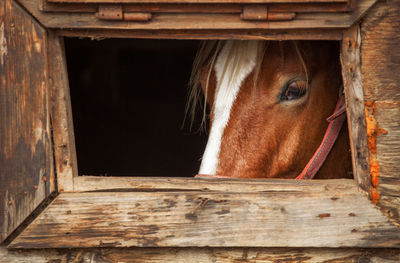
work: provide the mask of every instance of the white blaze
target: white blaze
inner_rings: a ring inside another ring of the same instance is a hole
[[[231,41],[226,42],[217,59],[214,68],[217,80],[213,109],[213,121],[207,144],[200,167],[199,174],[207,174],[211,175],[215,174],[217,169],[221,143],[223,132],[229,120],[232,107],[242,84],[245,79],[255,68],[257,55],[258,41]]]

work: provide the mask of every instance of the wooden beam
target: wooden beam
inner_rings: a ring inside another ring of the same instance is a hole
[[[57,177],[58,191],[73,191],[73,176],[78,176],[73,122],[68,77],[63,39],[52,33],[49,34],[49,56],[52,59],[49,61],[50,87],[50,111],[52,122],[54,148],[55,162]]]
[[[48,0],[48,2],[57,3],[111,3],[109,4],[116,3],[182,3],[182,0]],[[185,0],[184,3],[266,3],[266,0]],[[347,2],[347,0],[268,0],[267,3],[328,3]]]
[[[335,188],[337,184],[347,183],[353,181],[348,179],[316,180],[309,181],[303,180],[271,179],[240,179],[230,178],[226,179],[202,178],[193,178],[171,177],[166,178],[156,177],[112,177],[90,176],[79,176],[74,178],[74,192],[110,191],[149,191],[153,192],[158,191],[209,191],[232,192],[265,192],[266,190],[276,192],[282,191],[293,192],[298,192],[305,191],[309,192],[314,190],[319,191],[323,191],[327,188]]]
[[[8,250],[4,247],[0,247],[0,256],[6,263],[39,263],[62,262],[66,263],[85,262],[107,263],[130,262],[142,263],[147,262],[161,263],[180,262],[207,263],[255,262],[274,263],[278,262],[293,263],[297,263],[334,262],[338,263],[359,262],[371,262],[396,263],[400,261],[400,250],[396,249],[368,249],[346,248],[335,249],[321,248],[300,248],[296,249],[284,248],[128,248],[76,249],[51,249],[29,250]]]
[[[369,139],[369,146],[371,165],[371,172],[377,193],[377,204],[385,214],[400,227],[400,111],[400,37],[393,37],[400,35],[400,0],[390,1],[377,3],[364,19],[361,25],[361,36],[362,40],[361,51],[362,61],[361,68],[363,79],[363,85],[370,128]]]
[[[72,30],[64,29],[54,30],[58,36],[75,37],[96,39],[113,38],[130,38],[153,39],[199,39],[203,40],[218,39],[236,39],[259,40],[342,40],[342,30],[321,30],[317,29],[313,30],[275,30],[271,31],[259,30],[180,30],[159,30],[156,32],[149,30],[120,30],[88,29],[76,29]]]
[[[102,29],[137,30],[219,30],[222,34],[224,30],[228,30],[232,29],[237,30],[268,30],[309,29],[341,29],[350,27],[356,21],[369,9],[376,0],[361,0],[356,2],[356,8],[354,12],[346,13],[299,13],[294,21],[260,22],[242,21],[238,14],[155,14],[150,22],[142,23],[132,23],[120,21],[100,21],[92,13],[51,13],[41,12],[36,2],[28,0],[20,0],[19,2],[26,8],[44,25],[48,28],[61,29]]]
[[[10,244],[9,248],[56,248],[95,247],[214,247],[400,247],[400,230],[395,226],[363,195],[359,193],[357,184],[351,180],[341,180],[334,184],[320,182],[316,190],[299,184],[294,191],[266,187],[264,191],[256,192],[244,182],[242,186],[242,192],[180,191],[152,192],[112,192],[62,193],[50,204],[42,214],[38,217]],[[298,181],[291,181],[294,187]]]
[[[352,155],[353,169],[354,176],[360,187],[362,189],[370,196],[372,191],[371,180],[369,174],[369,157],[367,139],[367,133],[364,106],[364,100],[362,84],[360,48],[361,44],[361,39],[359,31],[359,25],[355,25],[350,29],[344,32],[341,47],[341,56],[342,74],[344,85],[344,90],[346,101],[348,128],[349,129],[350,143]]]
[[[47,95],[48,81],[47,31],[40,25],[14,1],[10,0],[0,1],[0,241],[4,240],[11,232],[15,230],[22,221],[55,189],[49,120],[48,93]]]

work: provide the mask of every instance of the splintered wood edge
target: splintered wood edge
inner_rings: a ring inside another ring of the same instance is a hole
[[[289,184],[270,184],[274,191],[265,186],[265,191],[252,191],[252,186],[242,185],[242,192],[182,191],[148,192],[94,192],[62,193],[10,244],[8,248],[66,248],[89,247],[249,247],[400,247],[400,230],[390,222],[370,201],[367,197],[359,192],[357,184],[350,179],[333,182],[314,184],[296,184],[296,190],[290,190]]]

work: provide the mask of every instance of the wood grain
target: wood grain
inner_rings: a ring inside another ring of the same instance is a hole
[[[342,180],[335,184],[325,185],[321,181],[322,188],[312,189],[298,185],[296,190],[292,191],[266,189],[262,192],[247,192],[244,184],[243,192],[178,191],[156,192],[102,192],[80,193],[62,193],[47,207],[45,211],[30,224],[8,247],[13,248],[132,247],[192,247],[241,247],[400,247],[400,230],[389,221],[365,196],[360,194],[356,183],[352,180]]]
[[[109,191],[149,191],[153,192],[158,191],[208,191],[231,192],[261,192],[270,191],[277,192],[281,191],[285,192],[314,191],[323,191],[327,189],[335,188],[339,184],[343,183],[348,184],[349,179],[315,180],[310,181],[302,180],[272,179],[238,179],[230,178],[226,179],[212,178],[192,178],[170,177],[166,178],[156,177],[111,177],[89,176],[79,176],[74,178],[74,192]]]
[[[199,39],[203,40],[218,39],[231,39],[264,40],[342,40],[342,30],[276,30],[272,31],[260,30],[180,30],[157,30],[157,32],[150,30],[120,30],[88,29],[75,29],[73,30],[63,29],[54,30],[58,36],[89,38],[93,39],[116,38],[132,38],[155,39]]]
[[[116,3],[183,3],[181,2],[188,3],[330,3],[343,2],[347,2],[347,0],[184,0],[186,1],[178,0],[47,0],[48,2],[59,3],[111,3],[109,4]]]
[[[400,0],[391,0],[377,3],[371,11],[366,16],[363,20],[361,27],[362,44],[361,48],[362,60],[362,70],[364,91],[366,100],[381,101],[400,101],[400,90],[399,86],[400,80],[400,50],[398,47],[400,43],[399,35],[400,35]]]
[[[348,28],[363,15],[366,11],[377,0],[363,0],[357,1],[357,5],[355,11],[350,13],[299,13],[294,21],[260,22],[242,21],[238,14],[155,14],[150,22],[142,23],[115,21],[99,21],[93,14],[87,13],[45,13],[40,11],[36,2],[28,0],[20,0],[19,2],[26,8],[44,25],[48,28],[93,29],[110,29],[131,30],[135,29],[146,30],[213,30],[217,29],[222,30],[236,29],[241,30],[250,29],[254,30],[261,29],[275,30],[284,29],[314,29],[329,28],[333,29]]]
[[[241,14],[245,5],[246,4],[184,4],[180,3],[176,4],[168,4],[148,3],[146,4],[140,3],[134,4],[124,4],[122,9],[126,12],[143,12],[166,13],[234,13]],[[268,11],[272,13],[278,12],[304,12],[308,13],[321,12],[346,12],[351,10],[347,3],[322,3],[296,4],[277,3],[279,4],[268,4]],[[58,3],[50,3],[45,0],[41,0],[40,10],[48,12],[77,12],[84,13],[86,12],[93,13],[97,12],[97,4],[80,4]]]
[[[399,211],[400,203],[400,103],[400,38],[398,37],[400,33],[400,0],[391,0],[377,3],[364,19],[361,28],[362,43],[361,47],[363,84],[365,99],[372,106],[373,120],[377,125],[376,144],[375,153],[377,163],[374,171],[377,176],[376,182],[379,196],[378,205],[386,215],[400,226],[400,215]]]
[[[366,249],[344,248],[338,249],[316,248],[300,248],[296,249],[284,248],[128,248],[68,249],[13,250],[8,250],[4,247],[0,247],[0,256],[6,263],[50,263],[55,262],[72,263],[81,262],[104,263],[135,262],[140,263],[144,262],[165,263],[184,263],[188,262],[197,263],[208,263],[255,262],[275,263],[279,262],[296,263],[326,263],[331,262],[340,263],[357,262],[386,263],[396,263],[400,261],[400,249]]]
[[[342,74],[344,86],[344,91],[346,100],[347,114],[347,118],[352,156],[353,170],[354,176],[360,187],[362,189],[369,195],[371,190],[371,181],[369,173],[369,156],[367,140],[367,135],[365,115],[364,104],[364,99],[362,83],[360,49],[361,43],[361,39],[358,25],[356,25],[344,32],[341,47],[341,56]]]
[[[74,133],[71,104],[65,53],[63,43],[63,39],[52,33],[49,36],[49,57],[53,58],[49,62],[49,91],[51,99],[50,103],[53,137],[54,146],[55,166],[57,177],[57,185],[60,192],[73,190],[73,177],[78,175],[77,163]]]
[[[387,216],[392,219],[400,228],[400,171],[399,167],[400,161],[400,101],[398,102],[376,102],[376,119],[379,123],[379,127],[387,132],[387,134],[380,134],[377,138],[377,158],[379,165],[379,177],[378,190],[380,194],[378,205]]]
[[[12,0],[0,1],[0,117],[0,241],[5,239],[54,189],[54,179],[48,111],[47,94],[47,41],[46,30],[42,27]]]

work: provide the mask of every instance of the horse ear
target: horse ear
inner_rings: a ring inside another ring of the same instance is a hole
[[[201,68],[199,79],[201,87],[205,96],[206,100],[209,105],[213,105],[214,96],[215,92],[216,84],[216,78],[214,70],[211,69],[211,67],[210,63],[206,63],[206,65]]]

